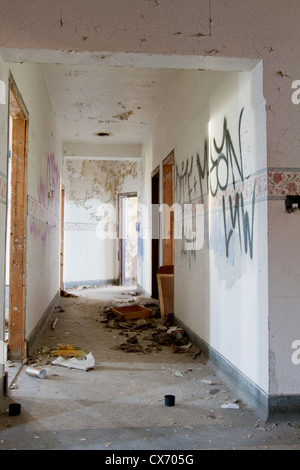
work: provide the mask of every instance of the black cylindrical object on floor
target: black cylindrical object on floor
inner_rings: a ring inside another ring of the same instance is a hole
[[[16,416],[20,414],[21,410],[21,404],[17,403],[13,403],[9,405],[9,415],[12,416]]]
[[[168,406],[174,406],[175,404],[175,396],[173,395],[165,395],[164,400],[165,405]]]

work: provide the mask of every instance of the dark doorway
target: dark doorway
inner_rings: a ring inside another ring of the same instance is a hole
[[[153,172],[152,177],[151,199],[152,207],[152,297],[157,300],[159,297],[157,279],[157,274],[159,267],[159,234],[160,224],[159,201],[159,187],[160,183],[159,168],[158,168]]]

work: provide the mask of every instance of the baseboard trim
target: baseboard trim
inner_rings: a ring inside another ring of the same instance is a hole
[[[43,330],[50,314],[52,313],[53,309],[57,302],[60,295],[60,294],[59,290],[55,295],[44,313],[42,317],[33,330],[27,339],[27,355],[31,355],[33,351],[35,343],[37,339]]]
[[[222,372],[228,381],[229,385],[238,389],[240,396],[244,398],[252,408],[254,408],[259,416],[265,420],[281,413],[292,413],[300,410],[300,396],[289,396],[285,395],[275,396],[270,396],[252,382],[208,344],[197,335],[179,319],[175,316],[175,323],[182,328],[183,328],[188,336],[212,362],[218,370]]]
[[[0,400],[4,400],[7,395],[8,387],[8,373],[3,371],[3,375],[0,379]]]
[[[151,298],[151,294],[150,294],[139,284],[137,284],[137,292],[142,296]]]
[[[92,280],[76,281],[72,281],[64,282],[64,288],[67,289],[75,288],[80,287],[85,287],[96,286],[98,287],[112,285],[118,285],[119,283],[118,279],[110,279],[106,280]]]
[[[269,414],[271,415],[276,414],[274,415],[287,414],[299,414],[300,408],[300,395],[269,395]]]

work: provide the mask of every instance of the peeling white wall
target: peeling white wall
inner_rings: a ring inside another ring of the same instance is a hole
[[[299,394],[299,356],[300,334],[299,316],[300,312],[300,295],[299,291],[300,279],[299,265],[300,267],[299,239],[300,211],[289,214],[284,211],[284,200],[275,198],[269,201],[268,215],[269,233],[269,255],[270,299],[270,393],[274,395],[283,394]],[[298,195],[300,191],[299,176],[299,168],[294,176],[288,178],[294,172],[278,168],[275,172],[270,172],[270,179],[276,175],[287,175],[288,182],[295,181],[298,186]],[[288,183],[286,183],[284,192],[288,193]],[[292,359],[295,355],[296,362]]]
[[[152,256],[151,239],[152,227],[151,212],[149,208],[151,207],[151,175],[153,167],[153,155],[151,133],[143,148],[143,163],[142,180],[141,205],[147,209],[140,212],[139,252],[138,265],[138,269],[140,285],[146,295],[151,295],[152,291],[151,257]]]
[[[140,161],[100,160],[65,158],[64,163],[65,204],[64,275],[63,279],[66,286],[89,284],[99,285],[117,281],[119,276],[118,253],[118,195],[123,193],[136,192],[140,195],[141,187],[141,165]],[[115,211],[115,218],[109,222],[108,230],[115,238],[110,236],[100,239],[97,234],[103,213],[101,207],[110,204]]]

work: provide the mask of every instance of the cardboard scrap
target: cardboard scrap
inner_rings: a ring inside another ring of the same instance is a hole
[[[112,307],[111,310],[112,313],[125,320],[142,319],[148,318],[153,316],[153,314],[152,310],[140,305],[129,305],[131,306],[119,307]]]

